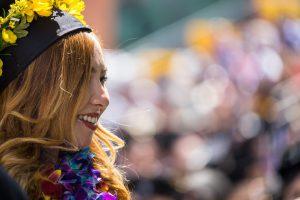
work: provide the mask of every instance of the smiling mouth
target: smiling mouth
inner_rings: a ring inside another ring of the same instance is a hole
[[[94,131],[97,127],[97,123],[99,118],[99,114],[95,113],[90,113],[92,114],[88,114],[78,115],[78,119],[88,128]]]

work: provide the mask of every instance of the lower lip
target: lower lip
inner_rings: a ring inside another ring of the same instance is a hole
[[[96,130],[97,126],[85,121],[79,120],[80,121],[88,128],[94,131]]]

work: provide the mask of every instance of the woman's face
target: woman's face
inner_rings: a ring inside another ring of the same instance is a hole
[[[95,46],[94,55],[91,60],[92,72],[91,78],[88,89],[87,94],[82,103],[80,104],[74,131],[78,142],[79,147],[88,146],[91,142],[93,134],[96,128],[96,125],[100,117],[109,104],[109,95],[105,85],[105,82],[107,78],[106,73],[106,68],[103,63],[103,60],[101,50],[99,43],[95,41]]]

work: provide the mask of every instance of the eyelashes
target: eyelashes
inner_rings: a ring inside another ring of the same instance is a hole
[[[103,85],[106,83],[108,78],[107,75],[103,75],[105,76],[100,77],[100,83]]]
[[[95,78],[97,81],[97,78],[101,84],[102,85],[104,86],[107,81],[108,77],[107,76],[106,69],[105,69],[100,72],[98,71],[94,68],[92,68],[93,79]],[[98,79],[98,78],[100,74],[100,78]]]

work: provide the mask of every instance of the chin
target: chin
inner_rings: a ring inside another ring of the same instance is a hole
[[[83,125],[82,122],[78,121],[76,124],[76,126],[74,132],[76,136],[77,140],[77,144],[80,148],[88,146],[91,144],[93,135],[94,134],[94,130],[92,130]]]
[[[78,145],[80,148],[85,147],[90,145],[92,141],[93,133],[89,133],[91,134],[87,134],[83,135],[86,137],[78,138]]]

